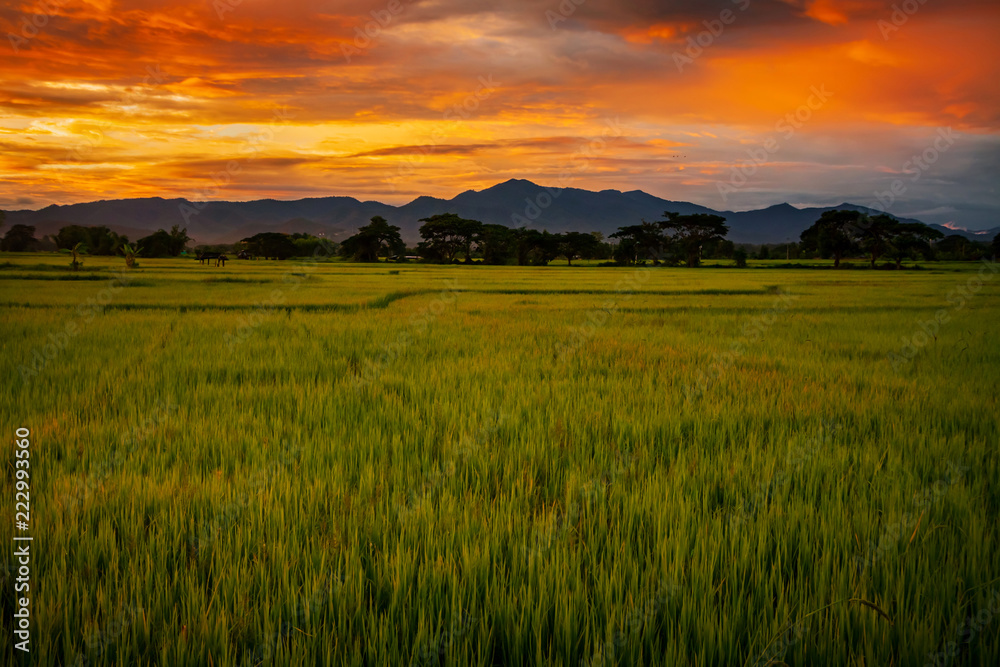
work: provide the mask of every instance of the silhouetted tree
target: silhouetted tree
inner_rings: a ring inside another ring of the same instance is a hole
[[[467,264],[472,262],[473,246],[479,243],[483,228],[481,221],[466,219],[452,213],[444,213],[419,220],[425,223],[420,229],[420,235],[424,240],[419,247],[423,255],[436,261],[451,262],[459,252],[463,253]]]
[[[593,257],[599,252],[601,244],[600,240],[592,234],[577,232],[568,232],[562,235],[558,246],[560,254],[566,258],[569,266],[574,258],[578,258],[589,259]]]
[[[132,246],[127,243],[123,243],[120,249],[120,252],[124,257],[128,268],[138,268],[137,258],[141,252],[141,248],[137,246]]]
[[[511,259],[516,258],[517,250],[516,236],[513,230],[505,226],[497,224],[484,224],[479,236],[478,246],[485,264],[496,265],[503,265],[509,263]]]
[[[839,268],[842,258],[857,250],[857,245],[851,232],[858,227],[858,223],[861,213],[857,211],[845,210],[825,211],[816,223],[802,232],[800,236],[803,248],[808,252],[817,252],[824,258],[834,257],[834,268]]]
[[[87,227],[79,225],[69,225],[61,228],[53,238],[57,246],[61,250],[67,250],[79,243],[89,244],[90,240],[90,234]]]
[[[446,213],[432,216],[420,220],[423,224],[418,231],[423,240],[418,246],[419,253],[428,260],[446,263],[451,263],[457,253],[465,247],[468,241],[464,224],[464,219],[454,213]]]
[[[146,257],[178,257],[191,239],[187,236],[186,228],[180,229],[178,225],[174,225],[170,232],[160,229],[148,236],[137,240],[136,245],[141,246]]]
[[[930,258],[932,251],[931,242],[943,238],[943,234],[937,230],[920,223],[900,223],[896,225],[887,255],[895,261],[896,269],[900,269],[902,260],[907,257],[912,257],[919,252]]]
[[[362,262],[377,262],[381,255],[400,254],[405,253],[405,244],[400,237],[400,227],[391,225],[382,216],[373,216],[368,225],[361,227],[356,234],[343,241],[340,247],[340,255]]]
[[[0,245],[0,249],[11,252],[22,252],[28,250],[38,242],[34,237],[36,227],[27,225],[14,224],[6,233]]]
[[[69,249],[61,249],[60,252],[71,254],[72,258],[70,265],[73,270],[76,271],[82,267],[82,255],[87,254],[88,250],[83,242],[79,242]]]
[[[525,264],[543,267],[560,255],[559,247],[561,236],[549,232],[532,229],[521,228],[519,231],[520,235],[518,241],[518,252],[519,264]]]
[[[656,224],[642,221],[642,224],[619,227],[617,232],[611,234],[610,238],[620,239],[615,254],[616,261],[623,264],[635,264],[641,259],[652,258],[655,264],[659,263],[660,259],[664,254],[664,248],[666,241],[662,233],[662,228]]]
[[[699,263],[702,246],[706,243],[721,241],[725,237],[729,230],[724,217],[710,214],[696,214],[682,215],[678,213],[666,211],[664,214],[667,219],[658,222],[659,227],[664,231],[668,245],[676,246],[684,256],[688,267],[696,267]]]
[[[278,232],[263,232],[239,241],[252,255],[272,259],[283,260],[295,256],[297,249],[295,243],[289,235]]]
[[[953,234],[945,237],[936,244],[937,250],[949,256],[949,259],[964,260],[970,256],[973,248],[972,242],[967,238],[961,235]]]
[[[298,233],[290,235],[295,248],[294,257],[317,257],[321,255],[328,255],[335,251],[335,244],[323,237],[319,237],[304,233]]]

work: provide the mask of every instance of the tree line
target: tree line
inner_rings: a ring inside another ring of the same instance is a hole
[[[634,264],[651,257],[655,263],[698,265],[707,245],[715,248],[728,232],[724,217],[704,214],[685,215],[668,212],[665,220],[622,228],[610,236],[618,242],[606,242],[600,232],[585,233],[576,231],[557,233],[523,227],[514,228],[463,218],[450,212],[420,219],[423,224],[418,230],[422,240],[416,247],[417,255],[424,261],[435,263],[473,263],[477,258],[481,263],[495,265],[545,265],[561,256],[570,265],[576,259],[611,259],[620,264]],[[407,250],[398,226],[390,225],[382,216],[376,216],[340,245],[340,256],[360,262],[373,262],[382,259],[405,257]]]
[[[666,211],[662,220],[619,227],[606,242],[600,233],[569,232],[557,234],[524,227],[514,228],[467,219],[450,212],[421,219],[420,242],[415,249],[416,257],[425,262],[507,265],[545,265],[558,258],[564,258],[570,266],[575,259],[608,259],[619,265],[634,265],[650,261],[655,265],[696,267],[705,258],[734,259],[737,266],[746,266],[747,251],[725,238],[730,230],[723,216],[707,214],[683,214]],[[905,223],[887,214],[871,215],[850,209],[824,212],[818,220],[801,234],[799,243],[780,246],[789,260],[794,245],[796,259],[803,255],[833,260],[836,269],[844,258],[865,256],[873,269],[880,258],[890,258],[898,269],[904,259],[976,260],[1000,252],[1000,234],[989,245],[974,242],[959,234],[947,236],[921,223]],[[377,216],[341,244],[339,251],[343,258],[361,262],[406,258],[408,250],[400,235],[400,227],[389,224],[383,217]],[[760,260],[770,257],[766,244],[757,252]]]
[[[69,225],[61,228],[57,234],[43,237],[43,241],[55,246],[57,250],[68,251],[74,249],[92,255],[110,256],[126,254],[131,250],[128,236],[118,234],[106,226],[91,226]],[[178,256],[184,251],[190,239],[185,230],[176,225],[168,232],[162,229],[138,240],[133,246],[141,249],[144,257],[165,257]],[[3,251],[19,252],[36,250],[44,244],[35,237],[35,226],[16,224],[7,231],[2,242]],[[0,211],[0,224],[3,220],[3,215]]]
[[[460,217],[450,212],[421,219],[420,244],[409,250],[400,235],[400,228],[377,216],[338,246],[330,240],[304,233],[261,232],[233,244],[198,247],[209,252],[234,252],[241,256],[280,259],[315,256],[317,248],[336,249],[344,259],[366,262],[413,257],[425,262],[533,266],[542,266],[562,257],[570,266],[574,260],[605,260],[618,265],[652,264],[698,266],[702,259],[730,259],[745,267],[748,256],[746,244],[739,246],[726,238],[729,228],[722,216],[703,214],[684,215],[667,210],[662,220],[622,226],[606,240],[600,232],[585,233],[576,231],[557,233],[523,227],[513,228]],[[823,213],[815,223],[801,233],[799,242],[776,245],[773,257],[769,245],[761,245],[755,256],[760,259],[787,257],[833,259],[835,268],[846,258],[865,257],[872,268],[881,259],[891,260],[897,269],[905,259],[966,261],[1000,254],[1000,234],[989,244],[973,241],[959,234],[947,236],[921,223],[905,223],[888,214],[870,215],[859,211],[835,210]],[[78,255],[123,255],[135,262],[135,257],[176,257],[185,252],[191,239],[184,228],[160,229],[130,245],[128,237],[103,226],[68,225],[44,239],[51,247]],[[34,236],[34,226],[15,224],[0,241],[0,250],[13,252],[39,250],[41,244]],[[0,210],[0,228],[5,214]]]
[[[140,239],[134,243],[130,243],[128,236],[118,234],[106,226],[67,225],[61,228],[58,233],[44,237],[41,241],[35,237],[36,227],[29,225],[15,224],[8,230],[0,243],[0,250],[12,252],[36,251],[47,245],[61,251],[71,251],[75,249],[77,253],[100,256],[122,255],[128,257],[164,258],[181,256],[187,249],[191,240],[186,229],[175,225],[168,231],[161,229]],[[317,247],[328,242],[324,239],[306,233],[287,234],[272,232],[266,232],[242,239],[238,244],[225,244],[210,246],[199,246],[198,249],[210,252],[235,252],[245,251],[252,256],[273,259],[285,259],[295,257],[313,257]],[[4,223],[5,213],[0,210],[0,228]]]

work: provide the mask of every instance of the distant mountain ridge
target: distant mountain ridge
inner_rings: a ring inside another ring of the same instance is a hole
[[[7,225],[23,224],[36,226],[36,236],[52,234],[65,225],[106,226],[135,240],[158,229],[180,224],[197,243],[230,243],[263,231],[322,233],[328,238],[341,241],[378,214],[402,229],[403,238],[412,244],[418,240],[419,219],[448,212],[490,224],[531,227],[556,233],[568,231],[598,231],[608,236],[622,226],[661,219],[665,211],[714,214],[725,216],[731,229],[728,238],[738,243],[781,243],[794,240],[825,211],[838,209],[871,210],[848,202],[837,206],[798,209],[786,203],[745,212],[718,211],[692,203],[666,200],[638,190],[625,192],[615,190],[591,191],[574,188],[547,188],[526,180],[513,179],[480,191],[468,190],[449,200],[423,196],[401,206],[340,196],[284,201],[269,199],[245,202],[194,202],[184,199],[147,198],[100,201],[67,205],[52,205],[39,210],[7,211]],[[929,225],[947,235],[958,234],[979,241],[990,241],[1000,230],[1000,226],[980,234]]]

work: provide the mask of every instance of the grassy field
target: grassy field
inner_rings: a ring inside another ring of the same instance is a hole
[[[46,665],[793,665],[991,665],[1000,663],[1000,502],[998,454],[1000,276],[995,265],[927,265],[924,271],[376,266],[255,261],[208,268],[190,260],[146,260],[126,274],[121,259],[87,257],[82,272],[70,273],[64,256],[0,255],[1,419],[6,434],[3,541],[14,545],[15,429],[30,429],[31,664]],[[1,631],[10,638],[18,564],[7,549]],[[4,643],[4,665],[20,653]]]

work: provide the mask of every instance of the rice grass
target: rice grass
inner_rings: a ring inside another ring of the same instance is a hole
[[[108,282],[39,280],[37,266],[63,257],[5,255],[14,277],[0,281],[3,424],[31,429],[32,563],[32,662],[41,665],[923,665],[952,650],[949,664],[995,664],[1000,656],[1000,567],[997,387],[1000,279],[989,278],[957,308],[947,297],[977,275],[978,265],[917,272],[727,269],[399,266],[399,275],[343,263],[237,262],[211,270],[182,260],[150,260],[113,286],[121,259],[86,258]],[[950,316],[906,364],[894,368],[890,358],[943,308]],[[10,637],[15,561],[5,557],[2,629]],[[14,448],[7,447],[3,494],[14,496]],[[11,545],[12,524],[5,522],[0,536]],[[45,363],[25,372],[37,351]]]

